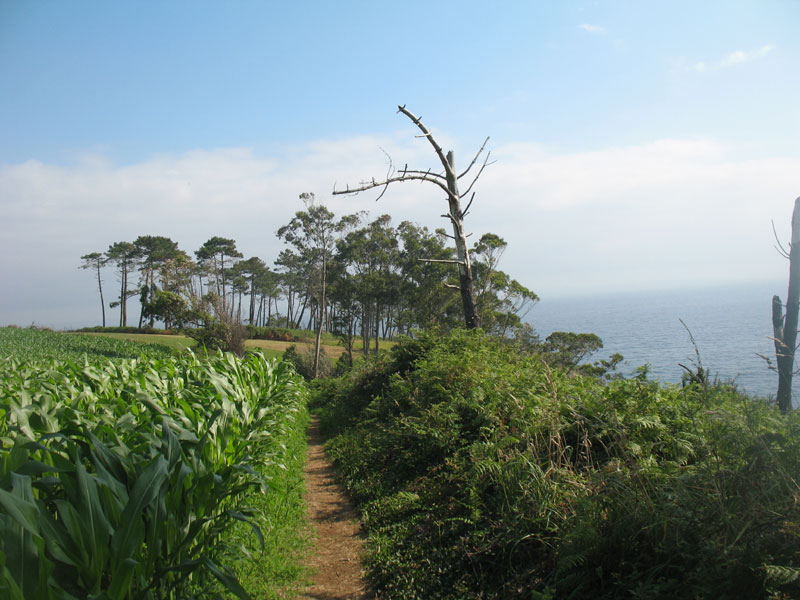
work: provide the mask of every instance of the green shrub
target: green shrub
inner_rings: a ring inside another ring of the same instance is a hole
[[[742,396],[728,386],[662,386],[643,377],[609,382],[553,368],[535,354],[527,354],[478,332],[459,331],[441,339],[426,335],[399,343],[386,359],[362,367],[315,390],[330,452],[345,484],[360,506],[370,538],[370,571],[378,590],[388,598],[676,598],[788,598],[800,595],[800,486],[800,419],[796,413],[784,417],[767,402]]]
[[[240,357],[244,355],[244,343],[247,338],[245,327],[231,319],[208,319],[202,327],[185,329],[184,331],[187,336],[197,341],[198,346],[213,351],[232,352]]]
[[[282,360],[293,365],[296,371],[307,380],[312,380],[314,377],[313,369],[314,361],[314,347],[306,345],[302,351],[298,351],[296,346],[292,345],[285,350],[282,356]],[[332,364],[323,346],[320,350],[318,377],[329,377],[333,369]]]

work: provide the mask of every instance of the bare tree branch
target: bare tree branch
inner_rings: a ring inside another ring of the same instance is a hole
[[[462,211],[461,216],[462,219],[467,215],[475,196],[475,195],[474,191],[465,209]]]
[[[443,218],[449,219],[452,223],[458,225],[454,216],[448,213],[444,213],[446,214],[439,215]]]
[[[418,117],[405,108],[405,104],[401,106],[398,106],[398,111],[407,116],[422,132],[424,137],[426,137],[433,147],[437,155],[445,170],[445,173],[454,177],[456,176],[445,156],[442,149],[433,137],[431,133]]]
[[[487,152],[485,159],[479,170],[468,187],[465,192],[462,193],[462,197],[468,195],[472,188],[479,178],[486,167],[487,166],[494,163],[494,161],[491,163],[488,162],[491,152]]]
[[[404,167],[403,174],[424,174],[433,177],[441,178],[442,180],[446,180],[445,175],[437,173],[432,173],[430,169],[426,171],[418,170],[410,170]]]
[[[490,138],[487,136],[482,145],[470,163],[464,171],[459,175],[458,174],[458,179],[460,179],[466,175],[474,165],[479,157],[483,151]]]
[[[420,258],[416,260],[420,261],[418,262],[437,263],[460,264],[464,264],[464,261],[453,259],[430,259]]]
[[[775,248],[778,252],[780,254],[785,258],[790,259],[790,254],[783,246],[777,234],[775,227],[774,221],[775,220],[771,221],[773,233],[777,244]],[[791,249],[791,243],[790,246]]]
[[[384,180],[366,182],[357,187],[351,188],[348,186],[343,190],[338,190],[334,189],[332,195],[350,194],[354,194],[376,188],[386,186],[391,183],[412,180],[427,181],[438,186],[446,192],[450,194],[446,184],[426,174],[417,175],[413,174],[410,175],[400,175],[388,178]]]

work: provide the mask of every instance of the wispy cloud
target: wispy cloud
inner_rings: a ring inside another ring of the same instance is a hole
[[[730,53],[721,60],[714,63],[708,63],[701,61],[691,65],[690,70],[701,72],[709,71],[727,68],[749,62],[763,58],[775,49],[775,45],[767,44],[755,50],[746,51],[738,50]]]
[[[607,31],[604,27],[592,24],[583,23],[577,26],[581,29],[589,33],[596,34],[603,34]]]
[[[775,47],[774,45],[768,44],[756,50],[747,52],[745,51],[736,51],[731,53],[724,58],[721,63],[721,67],[727,67],[743,63],[762,58],[771,52]]]

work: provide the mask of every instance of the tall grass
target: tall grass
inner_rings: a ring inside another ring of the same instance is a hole
[[[268,479],[285,458],[285,443],[305,418],[305,386],[289,366],[254,353],[243,360],[225,354],[201,359],[194,356],[125,360],[92,364],[88,361],[24,362],[14,357],[3,360],[0,376],[0,595],[9,598],[169,598],[210,597],[219,586],[240,598],[251,597],[234,574],[232,558],[251,553],[253,544],[230,534],[232,523],[244,523],[259,548],[263,545],[265,520],[253,500],[254,492],[270,495],[284,492]]]

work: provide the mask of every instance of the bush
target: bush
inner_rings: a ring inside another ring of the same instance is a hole
[[[282,356],[283,361],[291,363],[297,372],[307,380],[312,380],[314,377],[313,371],[314,359],[314,346],[306,345],[301,353],[296,346],[292,345],[285,350]],[[333,368],[332,364],[325,351],[324,347],[320,347],[320,352],[318,373],[318,377],[327,377],[331,375]]]
[[[370,540],[370,571],[378,591],[388,598],[673,598],[787,598],[800,596],[800,447],[800,419],[797,412],[784,417],[768,402],[747,398],[726,386],[662,386],[643,377],[609,382],[551,367],[537,355],[521,353],[478,332],[459,331],[439,340],[429,335],[400,342],[386,359],[359,368],[315,390],[325,430],[334,435],[327,445],[344,482],[361,509]]]
[[[232,352],[240,357],[244,355],[244,343],[247,337],[245,328],[237,322],[230,320],[209,319],[203,327],[187,329],[185,331],[186,335],[197,341],[198,345],[203,347],[207,350],[215,351]]]

